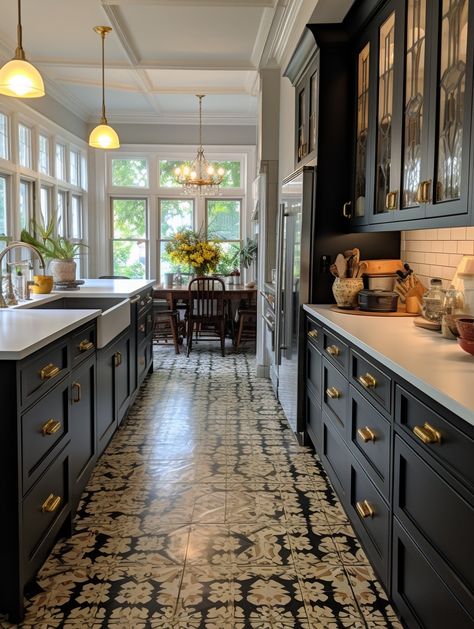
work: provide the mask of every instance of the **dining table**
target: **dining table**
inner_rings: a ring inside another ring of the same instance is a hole
[[[153,295],[154,299],[165,299],[170,309],[173,309],[178,301],[188,301],[188,289],[187,285],[177,285],[167,286],[161,283],[158,283],[153,286]],[[231,302],[238,302],[245,298],[250,304],[256,304],[257,286],[248,287],[242,283],[237,285],[225,285],[225,299]]]

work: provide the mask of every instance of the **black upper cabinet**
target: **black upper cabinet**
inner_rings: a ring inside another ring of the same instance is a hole
[[[472,192],[471,142],[474,16],[474,0],[392,0],[384,3],[364,28],[354,38],[352,61],[355,75],[353,133],[354,138],[352,196],[343,209],[345,216],[351,219],[351,226],[362,229],[387,229],[389,224],[404,222],[403,228],[469,224],[469,196]]]
[[[310,59],[310,62],[296,89],[296,154],[295,163],[299,166],[316,158],[317,140],[318,103],[319,99],[319,54],[315,53]]]

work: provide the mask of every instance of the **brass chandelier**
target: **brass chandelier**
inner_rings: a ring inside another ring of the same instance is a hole
[[[199,144],[197,154],[195,159],[191,165],[183,164],[175,169],[175,180],[182,186],[186,194],[215,195],[219,190],[219,186],[222,182],[226,171],[221,167],[217,168],[208,162],[204,154],[204,149],[202,143],[202,100],[205,95],[195,95],[199,100]]]

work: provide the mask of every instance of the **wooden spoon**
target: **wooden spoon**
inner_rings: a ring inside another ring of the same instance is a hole
[[[346,277],[347,269],[347,262],[343,254],[338,254],[335,259],[335,263],[334,263],[336,267],[338,272],[338,276],[341,278],[345,278]]]

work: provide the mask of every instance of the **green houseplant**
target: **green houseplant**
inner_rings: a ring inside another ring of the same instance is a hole
[[[68,239],[62,236],[54,235],[55,218],[51,217],[47,224],[33,220],[31,222],[31,232],[25,229],[22,230],[20,240],[36,247],[49,263],[49,269],[53,277],[55,283],[64,282],[73,282],[76,278],[76,263],[74,259],[81,254],[81,249],[87,246],[80,243],[75,243]]]
[[[233,261],[234,265],[239,259],[242,264],[247,270],[251,265],[257,258],[258,246],[257,239],[247,237],[246,243],[235,255]]]

